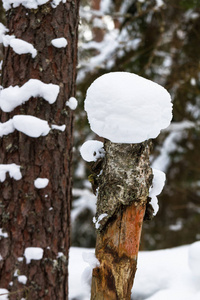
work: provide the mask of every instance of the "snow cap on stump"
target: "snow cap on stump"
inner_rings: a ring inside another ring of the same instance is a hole
[[[100,136],[108,139],[114,143],[140,143],[146,140],[157,137],[161,130],[169,126],[172,118],[172,105],[170,95],[165,88],[151,81],[132,73],[122,72],[111,72],[100,77],[95,80],[88,89],[85,101],[85,108],[91,128],[94,132]]]

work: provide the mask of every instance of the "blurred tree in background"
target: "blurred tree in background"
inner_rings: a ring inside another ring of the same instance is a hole
[[[79,59],[77,85],[78,83],[77,96],[79,106],[76,111],[75,123],[74,152],[74,200],[72,206],[72,243],[76,246],[91,247],[95,246],[95,233],[92,223],[92,219],[95,209],[95,197],[92,193],[87,177],[91,172],[79,155],[79,146],[87,139],[96,138],[89,128],[84,110],[84,100],[87,88],[96,78],[105,73],[115,71],[123,71],[132,72],[161,84],[169,91],[172,97],[174,108],[173,112],[174,116],[172,125],[155,140],[151,158],[153,167],[166,172],[167,180],[164,190],[159,198],[160,209],[156,217],[151,221],[144,224],[142,242],[142,249],[156,249],[176,246],[193,242],[200,239],[200,118],[200,0],[82,0],[80,11]],[[1,21],[3,16],[1,7],[0,12]]]
[[[74,180],[75,186],[85,190],[74,204],[84,207],[73,226],[73,245],[88,246],[94,246],[94,233],[91,228],[92,217],[94,208],[92,204],[93,198],[84,196],[88,192],[87,175],[91,172],[84,166],[77,149],[84,140],[93,138],[83,111],[83,101],[87,89],[94,79],[107,72],[116,71],[126,71],[135,73],[163,85],[171,94],[174,105],[174,116],[172,125],[155,140],[151,158],[153,167],[166,172],[167,180],[165,188],[159,199],[160,209],[156,217],[151,222],[145,222],[143,230],[142,249],[154,249],[170,247],[193,242],[200,239],[200,158],[199,150],[200,146],[200,129],[199,125],[200,105],[200,6],[200,0],[158,0],[154,1],[134,0],[123,1],[115,0],[96,0],[91,1],[82,1],[79,50],[78,83],[78,91],[79,109],[76,119],[76,127],[75,176]],[[74,212],[78,212],[76,207]]]

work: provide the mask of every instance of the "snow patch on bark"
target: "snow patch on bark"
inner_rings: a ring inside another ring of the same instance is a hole
[[[38,189],[43,189],[44,188],[48,185],[49,181],[49,179],[45,178],[37,178],[34,182],[34,186]]]
[[[20,55],[23,54],[25,54],[30,53],[32,56],[32,58],[35,58],[37,54],[37,50],[34,48],[32,44],[17,38],[13,38],[15,39],[11,39],[10,44],[10,45],[14,51],[15,52]]]
[[[9,291],[7,289],[1,288],[0,289],[0,300],[9,300]]]
[[[1,228],[0,229],[0,238],[3,237],[4,238],[8,238],[8,233],[2,231],[4,230]]]
[[[42,259],[44,250],[42,248],[38,247],[29,247],[25,249],[24,255],[26,259],[26,263],[28,264],[32,261],[30,260],[40,260]]]
[[[40,6],[46,4],[50,0],[3,0],[3,6],[5,10],[7,10],[11,9],[11,7],[15,8],[19,6],[20,5],[22,5],[28,9],[37,9],[39,5]],[[50,2],[52,7],[55,8],[62,2],[62,3],[66,3],[66,0],[52,0],[54,1],[50,1]]]
[[[10,112],[18,106],[29,100],[32,97],[41,97],[43,98],[51,104],[52,104],[56,101],[59,91],[59,86],[51,83],[47,84],[37,79],[30,79],[30,80],[20,87],[17,85],[13,87],[13,86],[3,89],[0,92],[0,108],[5,112]]]
[[[33,116],[27,115],[17,115],[13,117],[13,122],[14,128],[23,133],[31,137],[36,138],[41,136],[45,136],[49,133],[50,129],[50,128],[47,121],[43,120]]]
[[[97,220],[96,217],[93,217],[93,223],[95,224],[95,228],[98,229],[99,229],[101,225],[100,224],[100,223],[104,218],[108,216],[108,214],[106,213],[101,214],[100,217],[99,215]]]
[[[8,47],[9,46],[11,41],[16,38],[15,37],[14,35],[2,35],[2,42],[4,46],[4,47]]]
[[[59,38],[57,38],[52,40],[51,43],[54,47],[59,48],[65,48],[66,47],[68,43],[66,39],[63,37]]]
[[[66,125],[53,125],[55,124],[51,125],[51,128],[57,130],[64,132],[66,128]]]
[[[20,180],[22,177],[21,171],[20,170],[20,166],[15,164],[15,163],[11,164],[0,164],[0,182],[4,182],[6,178],[6,173],[8,172],[10,177],[16,180]]]
[[[13,50],[16,53],[20,55],[30,53],[32,56],[32,58],[35,58],[37,54],[37,51],[32,44],[21,39],[15,37],[15,35],[9,35],[5,34],[9,31],[1,22],[0,25],[0,43],[3,43],[4,47],[6,47],[10,46]]]
[[[0,137],[5,136],[3,135],[7,135],[13,132],[14,132],[15,128],[13,124],[13,119],[9,119],[11,120],[6,121],[8,122],[0,123]]]
[[[32,137],[36,138],[40,136],[44,136],[48,134],[50,130],[52,128],[54,130],[58,130],[64,132],[66,128],[66,125],[54,125],[56,124],[51,125],[51,128],[50,127],[46,121],[33,116],[25,115],[17,115],[12,118],[6,122],[2,123],[0,123],[0,137],[7,135],[15,131],[15,129],[31,137]]]
[[[18,281],[19,282],[25,285],[27,282],[27,277],[24,275],[19,275],[17,279]]]
[[[103,148],[103,143],[99,141],[95,140],[91,140],[87,141],[81,146],[80,151],[81,155],[84,160],[88,162],[97,161],[97,159],[102,158],[105,156],[105,152]]]
[[[67,106],[73,110],[75,110],[77,108],[78,102],[76,98],[72,97],[70,97],[70,99],[66,102],[66,106]]]

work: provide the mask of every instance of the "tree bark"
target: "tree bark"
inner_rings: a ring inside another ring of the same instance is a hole
[[[96,42],[100,42],[98,43],[102,42],[105,34],[105,29],[94,26],[94,24],[92,24],[92,26],[93,40]],[[100,11],[100,8],[101,0],[93,0],[91,4],[91,7],[93,10]],[[95,16],[96,19],[102,20],[102,16],[99,17]],[[91,19],[94,20],[94,18]]]
[[[136,270],[137,261],[142,225],[149,191],[152,181],[152,172],[149,161],[149,147],[147,142],[139,144],[116,144],[106,141],[105,144],[105,150],[106,154],[104,160],[101,174],[97,180],[99,184],[98,193],[96,221],[95,225],[97,229],[96,256],[101,264],[93,270],[91,300],[107,300],[105,299],[128,300],[131,296],[131,290]]]
[[[9,299],[50,299],[68,299],[68,258],[70,218],[72,141],[73,113],[65,104],[70,97],[75,95],[75,87],[77,56],[77,37],[79,0],[59,4],[56,8],[52,8],[50,2],[35,9],[27,9],[22,6],[10,9],[7,13],[7,26],[10,34],[30,43],[37,49],[37,56],[33,59],[31,54],[17,55],[10,46],[5,49],[2,76],[2,84],[3,88],[17,85],[21,86],[30,79],[38,79],[45,83],[59,84],[60,90],[56,103],[50,104],[42,98],[32,98],[24,104],[16,108],[10,113],[0,112],[1,122],[5,122],[15,115],[31,115],[46,120],[49,124],[66,125],[65,131],[51,130],[47,136],[32,138],[18,131],[0,138],[0,164],[9,164],[14,163],[21,166],[22,179],[17,181],[7,176],[5,181],[0,184],[0,228],[7,233],[8,238],[2,237],[0,241],[0,287],[10,290]],[[30,264],[26,263],[24,252],[27,247],[41,247],[44,252],[42,260],[31,260]],[[67,48],[56,48],[51,45],[51,39],[65,37],[68,42]],[[33,182],[37,177],[50,179],[48,185],[43,189],[36,189]],[[28,281],[25,285],[18,281],[18,275],[25,275]]]

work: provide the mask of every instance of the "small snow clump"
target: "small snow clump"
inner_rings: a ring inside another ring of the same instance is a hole
[[[48,84],[44,83],[37,79],[30,79],[30,80],[20,87],[16,85],[15,87],[11,86],[0,91],[0,108],[5,112],[10,112],[18,106],[29,100],[32,97],[41,97],[43,98],[51,104],[52,104],[56,101],[59,91],[59,86],[51,83]]]
[[[74,97],[70,97],[68,101],[66,101],[66,106],[68,106],[73,110],[75,110],[77,108],[78,102],[76,98]]]
[[[0,123],[0,137],[4,136],[2,135],[7,135],[13,132],[14,132],[15,129],[31,137],[37,138],[38,137],[42,135],[43,136],[48,134],[50,130],[50,128],[47,122],[48,121],[42,120],[33,116],[25,115],[17,115],[12,118],[6,122],[2,123]],[[66,125],[64,125],[60,126],[52,125],[52,129],[55,129],[63,131],[66,128],[62,127]]]
[[[104,157],[105,153],[104,149],[103,148],[103,143],[99,141],[95,140],[91,140],[87,141],[81,146],[80,151],[81,155],[84,160],[88,162],[97,161],[97,159]]]
[[[17,279],[18,281],[19,282],[25,285],[27,281],[27,277],[24,275],[19,275]]]
[[[158,9],[164,5],[165,3],[164,4],[163,0],[156,0],[156,9]]]
[[[0,123],[0,137],[4,136],[2,135],[7,135],[13,132],[14,132],[15,128],[13,124],[13,119],[9,119],[11,120],[6,121],[8,122]]]
[[[66,256],[62,253],[64,252],[58,252],[57,257],[58,258],[63,257],[61,256]]]
[[[100,225],[100,223],[104,218],[108,216],[108,214],[106,213],[104,213],[100,215],[97,220],[95,219],[97,218],[93,217],[93,223],[95,224],[95,228],[98,229],[99,229]]]
[[[37,178],[34,182],[34,186],[38,189],[43,189],[44,188],[48,185],[49,181],[49,179],[45,178]]]
[[[42,259],[44,250],[42,248],[38,247],[29,247],[25,249],[24,255],[26,259],[26,263],[28,264],[32,261],[30,260],[40,260]]]
[[[117,143],[140,143],[146,140],[157,137],[161,130],[169,126],[172,118],[172,106],[170,94],[168,93],[166,89],[156,83],[134,74],[126,72],[110,72],[112,73],[104,74],[95,80],[88,89],[85,101],[85,108],[91,128],[98,135],[108,139],[112,142]]]
[[[10,44],[11,40],[15,39],[15,36],[13,35],[2,35],[2,42],[4,46],[4,47],[8,47]]]
[[[66,39],[63,37],[61,38],[57,38],[52,40],[51,43],[54,47],[59,48],[65,48],[66,47],[68,43]]]
[[[13,117],[13,122],[14,128],[23,133],[31,137],[36,138],[41,136],[45,136],[49,133],[50,129],[50,128],[47,121],[43,120],[33,116],[27,115],[17,115]]]
[[[37,9],[38,7],[39,6],[44,4],[48,2],[50,0],[3,0],[3,6],[5,10],[10,10],[12,5],[14,8],[19,6],[20,5],[21,5],[29,9]],[[55,8],[62,2],[62,3],[66,3],[66,0],[53,0],[50,2],[52,7]]]
[[[16,259],[20,262],[22,262],[24,258],[23,257],[19,257]]]
[[[3,231],[1,227],[0,230],[0,238],[3,237],[4,238],[8,238],[8,233],[4,232]]]
[[[66,128],[66,125],[53,125],[55,124],[51,125],[51,128],[57,130],[64,132]]]
[[[35,58],[37,54],[37,50],[33,47],[33,45],[27,42],[17,38],[13,38],[15,39],[11,39],[10,44],[10,45],[14,51],[15,52],[20,55],[23,54],[29,53],[32,54],[32,58]]]
[[[20,170],[20,166],[15,164],[16,163],[11,163],[13,164],[0,164],[0,182],[4,182],[6,178],[6,173],[8,172],[10,177],[16,180],[20,180],[22,177],[21,171]]]
[[[54,9],[55,8],[61,3],[59,2],[66,3],[67,0],[52,0],[51,5]]]
[[[159,170],[153,169],[152,168],[153,174],[153,180],[152,185],[149,190],[149,196],[151,199],[150,203],[152,206],[154,210],[153,216],[154,214],[154,217],[157,213],[159,209],[158,202],[158,200],[156,196],[160,194],[162,191],[165,183],[166,177],[165,173]]]

